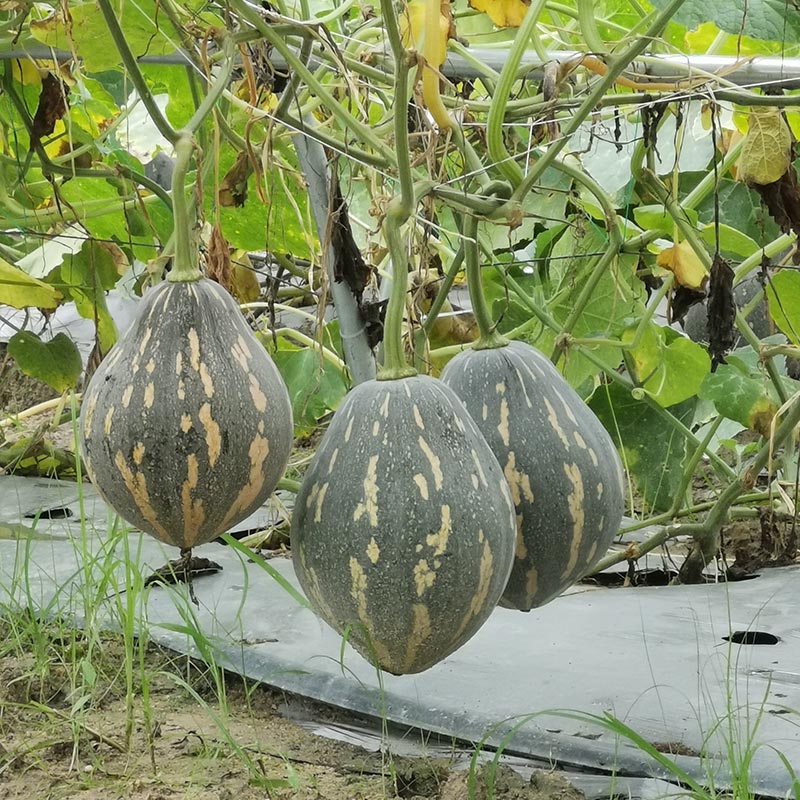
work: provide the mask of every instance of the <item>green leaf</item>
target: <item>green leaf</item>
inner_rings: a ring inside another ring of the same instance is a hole
[[[787,44],[800,42],[800,11],[795,0],[686,0],[680,8],[674,12],[673,21],[694,29],[704,22],[712,22],[727,33]],[[669,0],[650,0],[656,8],[663,8],[668,4]]]
[[[698,393],[701,398],[712,402],[719,413],[725,417],[740,423],[764,436],[769,436],[771,423],[778,408],[765,389],[764,382],[749,376],[732,364],[721,364],[714,373],[708,374],[702,384]]]
[[[309,348],[295,349],[281,343],[281,349],[271,354],[287,386],[291,402],[296,434],[300,436],[309,434],[315,427],[320,418],[337,407],[346,393],[346,385],[340,372],[330,363],[321,359],[320,355]]]
[[[89,178],[73,178],[61,184],[60,195],[77,213],[77,218],[95,238],[112,238],[115,234],[124,238],[125,233],[124,214],[121,202],[120,187],[105,179]]]
[[[27,307],[50,308],[55,308],[62,298],[62,294],[50,285],[28,275],[23,271],[0,258],[0,303],[20,309]]]
[[[106,290],[113,288],[120,276],[119,261],[115,261],[113,252],[110,248],[92,240],[88,240],[78,254],[65,256],[60,272],[65,294],[74,301],[78,313],[84,318],[95,322],[99,344],[103,352],[107,352],[117,339],[117,331],[107,307],[105,295]]]
[[[617,338],[617,334],[626,318],[642,311],[643,286],[635,274],[639,257],[632,255],[622,255],[603,271],[583,311],[569,332],[576,338]],[[546,309],[560,326],[566,323],[595,267],[599,254],[604,252],[607,245],[605,232],[592,225],[583,230],[577,225],[570,227],[553,249],[549,266],[551,285]],[[576,387],[598,373],[598,367],[576,349],[569,352],[561,370],[570,384]],[[621,360],[621,350],[614,345],[602,344],[592,345],[584,344],[583,348],[590,348],[593,355],[609,365],[616,366]],[[551,351],[556,335],[548,330],[543,332],[538,341],[531,343],[547,352]]]
[[[770,314],[775,323],[778,327],[794,345],[800,346],[800,273],[792,270],[782,270],[773,275],[766,288]]]
[[[45,383],[58,392],[62,392],[75,387],[82,370],[81,356],[72,340],[63,333],[59,333],[50,341],[44,342],[36,335],[27,331],[22,331],[15,334],[8,342],[8,352],[23,373]]]
[[[102,15],[94,2],[69,2],[69,21],[58,11],[45,19],[30,21],[30,31],[34,38],[48,46],[69,51],[76,50],[82,58],[84,67],[90,74],[120,67],[120,56],[106,25]],[[124,0],[114,0],[112,5],[131,50],[136,54],[156,55],[174,52],[180,38],[163,11],[159,13],[155,0],[137,0],[136,4]]]
[[[589,405],[609,432],[620,452],[626,471],[632,477],[646,510],[668,510],[680,485],[688,455],[687,440],[663,419],[661,415],[644,401],[636,400],[626,388],[615,383],[601,385],[590,398]],[[691,424],[696,402],[693,398],[670,408],[670,413],[686,425]]]
[[[530,220],[535,224],[543,224],[547,226],[561,223],[565,217],[567,203],[572,182],[568,175],[553,168],[546,168],[535,191],[528,193],[522,203],[521,212],[526,220]],[[500,224],[482,225],[481,238],[488,243],[490,251],[497,253],[520,250],[525,243],[531,239],[531,228],[529,224],[520,225],[515,228]]]
[[[759,197],[754,191],[743,184],[724,178],[719,183],[719,206],[720,222],[748,236],[759,244],[766,243],[778,237],[781,232],[778,226],[763,206]],[[712,193],[697,207],[700,223],[712,224],[714,220],[714,201]]]
[[[720,250],[722,254],[744,259],[756,252],[759,248],[758,244],[748,235],[729,225],[720,224],[719,228]],[[716,238],[715,227],[712,222],[702,227],[700,234],[703,241],[713,249],[716,245]]]
[[[666,210],[663,205],[643,205],[634,209],[633,213],[636,224],[644,230],[659,231],[671,235],[673,231],[675,224],[674,220]],[[698,217],[696,212],[692,209],[686,209],[684,212],[692,226],[696,226]]]
[[[166,69],[159,65],[143,65],[142,71],[151,86],[152,93],[155,95],[167,93],[169,100],[165,109],[166,116],[171,125],[177,129],[183,127],[195,111],[195,107],[190,90],[186,71],[182,69]]]
[[[710,369],[710,358],[704,348],[670,329],[650,323],[644,331],[636,347],[628,351],[628,364],[638,383],[663,407],[675,405],[695,395]],[[622,335],[623,342],[632,342],[637,326],[630,326]]]
[[[268,204],[261,203],[255,185],[256,178],[251,174],[247,182],[247,199],[242,207],[222,207],[218,209],[223,234],[234,249],[242,249],[251,252],[267,249],[273,252],[289,254],[302,258],[312,258],[310,239],[304,225],[307,214],[307,193],[306,188],[298,172],[274,164],[262,177]],[[220,150],[219,163],[219,175],[224,176],[234,163],[236,154],[231,147],[224,147]],[[205,202],[208,218],[213,218],[215,205],[214,187],[210,184],[205,194]]]

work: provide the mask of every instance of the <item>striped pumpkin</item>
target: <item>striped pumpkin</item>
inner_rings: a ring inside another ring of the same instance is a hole
[[[212,540],[258,508],[273,491],[285,468],[293,441],[292,414],[287,390],[276,367],[247,325],[236,303],[220,285],[206,278],[189,282],[162,283],[146,292],[131,328],[100,364],[84,395],[80,421],[82,457],[91,479],[103,498],[128,522],[164,542],[184,550]]]
[[[415,673],[430,667],[467,641],[488,617],[502,593],[513,560],[515,535],[513,505],[500,466],[458,398],[443,383],[430,377],[418,376],[395,380],[365,382],[353,389],[338,409],[306,473],[294,508],[291,537],[294,566],[302,587],[318,614],[369,660],[394,674]]]
[[[550,601],[582,576],[605,554],[618,530],[623,512],[623,474],[615,446],[603,426],[547,358],[526,343],[512,342],[500,348],[463,351],[444,368],[441,379],[461,398],[501,465],[512,492],[516,510],[517,541],[515,563],[500,605],[527,611]]]

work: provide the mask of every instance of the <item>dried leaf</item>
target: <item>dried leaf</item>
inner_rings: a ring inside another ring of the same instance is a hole
[[[779,180],[767,185],[753,184],[752,188],[759,194],[762,202],[767,208],[769,212],[784,233],[794,232],[800,236],[800,190],[796,170],[792,167],[785,172]]]
[[[712,359],[712,372],[717,365],[724,362],[724,355],[733,348],[735,341],[735,327],[736,305],[733,292],[734,273],[727,261],[717,254],[714,258],[710,272],[710,283],[707,321],[709,341],[708,351]]]
[[[476,322],[474,316],[471,312],[461,312],[453,307],[449,300],[445,300],[441,308],[433,327],[432,337],[439,341],[451,343],[468,343],[474,341],[477,336]],[[409,273],[409,287],[415,312],[420,320],[427,314],[439,290],[440,284],[440,277],[435,271],[422,272],[417,269]]]
[[[206,273],[208,277],[223,286],[229,293],[233,294],[232,269],[230,255],[230,248],[222,233],[218,223],[213,226],[209,240],[206,261]]]
[[[779,108],[764,108],[751,111],[749,118],[749,127],[738,163],[738,179],[751,185],[767,185],[779,180],[785,175],[791,166],[792,144],[792,134]]]
[[[695,305],[704,301],[706,297],[705,291],[678,286],[674,289],[669,305],[668,321],[671,323],[682,323],[690,309]]]
[[[497,27],[520,27],[531,2],[524,0],[469,0],[470,7],[481,12],[485,12]]]
[[[354,239],[350,223],[348,208],[341,194],[338,178],[333,177],[330,229],[330,240],[334,253],[334,278],[338,283],[343,280],[347,283],[356,299],[360,303],[364,289],[369,282],[373,269],[367,265]]]
[[[55,77],[52,73],[48,73],[42,80],[42,85],[37,108],[33,121],[31,134],[34,139],[38,140],[53,133],[57,121],[61,119],[68,109],[67,98],[69,90],[65,82],[60,78]]]
[[[245,204],[247,197],[247,183],[252,170],[252,166],[246,152],[239,152],[235,161],[223,178],[218,190],[218,201],[220,206],[227,207],[241,207]]]
[[[692,289],[700,289],[706,278],[706,272],[702,263],[688,242],[684,241],[660,251],[657,260],[657,265],[672,272],[675,276],[676,283],[680,286]]]

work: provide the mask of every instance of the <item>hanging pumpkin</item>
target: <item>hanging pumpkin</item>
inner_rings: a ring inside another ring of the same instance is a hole
[[[614,443],[599,421],[546,357],[524,342],[511,342],[503,347],[464,351],[447,364],[441,377],[463,401],[499,461],[511,489],[516,511],[517,539],[515,562],[500,604],[526,611],[547,603],[580,578],[605,554],[618,531],[622,516],[624,494],[622,470]]]
[[[513,557],[515,533],[513,506],[500,466],[458,398],[438,380],[420,375],[397,380],[369,381],[353,389],[337,411],[304,478],[293,513],[291,539],[295,569],[303,589],[319,615],[347,638],[367,659],[394,674],[419,672],[433,665],[468,640],[488,617],[504,589]]]
[[[193,547],[212,540],[263,505],[281,477],[292,447],[293,429],[289,395],[277,369],[244,320],[236,303],[221,285],[202,277],[190,248],[183,182],[192,148],[191,140],[181,142],[172,197],[175,205],[176,255],[168,280],[145,292],[132,326],[96,370],[84,394],[80,419],[81,453],[88,473],[100,494],[127,522],[186,553]]]
[[[442,380],[461,398],[501,465],[514,499],[517,535],[515,561],[500,604],[525,611],[547,603],[580,578],[605,554],[619,528],[623,512],[623,475],[616,448],[601,423],[550,362],[534,348],[522,342],[509,342],[495,332],[481,286],[477,246],[477,219],[465,221],[465,256],[468,284],[480,335],[475,347],[454,357],[442,371]]]

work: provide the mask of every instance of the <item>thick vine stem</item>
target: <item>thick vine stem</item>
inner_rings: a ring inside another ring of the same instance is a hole
[[[524,180],[522,170],[507,150],[503,142],[502,125],[505,117],[506,105],[524,53],[531,37],[536,36],[536,27],[546,0],[537,0],[528,9],[516,35],[503,67],[493,95],[488,114],[486,135],[490,160],[496,164],[504,176],[516,187]]]
[[[392,0],[380,0],[385,28],[395,61],[395,104],[393,112],[394,134],[398,171],[399,193],[389,202],[383,226],[392,266],[392,283],[384,327],[384,365],[377,378],[388,380],[406,377],[416,374],[415,370],[407,364],[403,351],[402,330],[408,281],[408,260],[401,233],[402,227],[413,213],[416,202],[415,190],[411,167],[406,109],[409,95],[409,72],[413,62],[411,55],[403,45],[396,12]]]
[[[496,331],[486,300],[481,281],[480,258],[477,238],[478,230],[478,222],[477,217],[467,216],[464,221],[463,229],[464,239],[464,251],[468,288],[472,304],[472,308],[479,331],[479,338],[474,345],[474,349],[492,349],[508,345],[508,340]]]
[[[584,122],[601,98],[633,60],[644,51],[654,38],[658,36],[685,0],[671,0],[656,16],[645,32],[637,37],[634,42],[618,55],[608,56],[608,71],[600,78],[575,112],[570,122],[564,128],[560,137],[549,146],[545,152],[535,163],[514,192],[514,199],[522,200],[535,185],[544,171],[553,161],[570,140],[572,136]]]
[[[186,178],[194,148],[194,140],[190,133],[183,132],[175,144],[176,159],[172,179],[172,200],[174,224],[175,251],[172,268],[167,279],[172,282],[189,282],[197,280],[202,277],[197,258],[193,258],[190,242],[190,213],[186,195]]]
[[[378,375],[378,380],[389,380],[412,376],[417,371],[408,365],[405,358],[402,341],[402,328],[408,279],[407,255],[403,243],[401,228],[410,215],[407,207],[401,197],[395,197],[390,203],[383,226],[392,266],[392,286],[387,308],[384,329],[384,364]]]
[[[258,31],[280,54],[314,94],[322,100],[327,111],[355,135],[359,141],[370,146],[388,162],[393,164],[394,158],[391,150],[372,132],[371,128],[352,116],[343,105],[334,99],[329,91],[297,56],[294,51],[269,23],[247,4],[234,0],[232,4],[239,16]]]
[[[625,560],[635,560],[675,537],[688,535],[694,538],[696,543],[686,562],[689,566],[680,572],[684,578],[690,570],[702,569],[718,548],[719,534],[722,526],[730,516],[731,510],[737,499],[746,499],[742,496],[752,485],[756,476],[768,463],[772,454],[790,436],[800,421],[800,397],[791,407],[770,441],[764,443],[750,464],[731,482],[710,507],[709,513],[702,523],[686,523],[674,522],[666,526],[645,541],[622,552],[609,553],[594,566],[592,573],[596,573]],[[760,494],[759,498],[768,500],[769,494]]]
[[[174,146],[179,136],[178,132],[171,126],[158,107],[139,67],[138,63],[129,46],[122,31],[115,12],[109,0],[96,0],[99,6],[107,27],[121,58],[123,64],[128,72],[132,82],[150,117],[163,137]]]
[[[597,54],[605,52],[607,48],[599,34],[595,17],[596,9],[595,3],[591,0],[577,0],[577,6],[578,20],[581,32],[587,45],[591,51]]]

